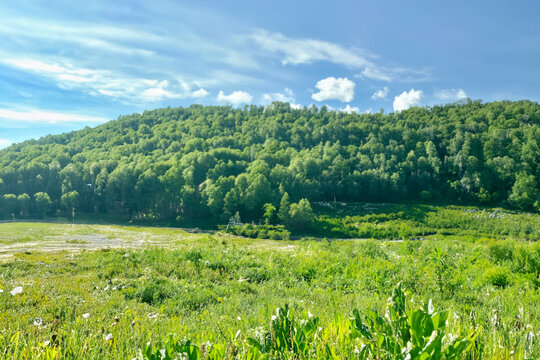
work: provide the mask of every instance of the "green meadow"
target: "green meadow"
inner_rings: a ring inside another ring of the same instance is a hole
[[[502,210],[472,208],[389,205],[344,205],[332,204],[326,212],[319,210],[312,236],[294,240],[251,239],[226,233],[196,234],[170,228],[83,224],[32,223],[0,223],[0,351],[2,358],[25,359],[181,359],[247,358],[251,359],[316,358],[405,359],[408,352],[412,358],[433,359],[540,359],[540,243],[531,240],[538,239],[538,215],[514,213]],[[338,240],[347,234],[358,239]]]

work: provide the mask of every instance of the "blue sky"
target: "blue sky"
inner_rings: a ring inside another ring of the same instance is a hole
[[[242,106],[246,103],[264,105],[276,100],[289,102],[295,106],[326,105],[337,110],[362,112],[399,111],[415,105],[431,105],[451,102],[467,97],[486,101],[527,99],[540,101],[540,2],[536,0],[509,1],[315,1],[117,1],[20,1],[0,2],[0,148],[14,142],[99,124],[122,115],[167,106],[188,106],[192,103]]]

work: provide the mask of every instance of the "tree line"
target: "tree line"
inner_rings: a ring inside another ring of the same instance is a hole
[[[133,219],[214,219],[225,221],[237,213],[245,220],[278,222],[282,200],[286,194],[294,208],[306,208],[310,201],[457,202],[510,206],[529,211],[540,210],[540,105],[530,101],[503,101],[487,103],[469,100],[459,103],[429,107],[416,107],[398,113],[351,114],[314,107],[293,110],[289,104],[276,102],[269,106],[246,106],[241,109],[224,106],[199,106],[161,109],[125,116],[96,127],[19,143],[0,151],[0,208],[2,217],[46,216],[60,212],[70,214],[73,210],[99,214],[114,214]]]

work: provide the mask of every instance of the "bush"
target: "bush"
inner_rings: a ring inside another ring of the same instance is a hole
[[[491,258],[495,263],[499,264],[505,261],[512,261],[514,253],[513,245],[508,242],[498,242],[493,244],[488,247],[488,252]]]
[[[226,228],[226,232],[231,233],[238,236],[243,236],[251,238],[267,239],[280,240],[289,240],[290,232],[286,230],[283,225],[257,225],[245,224],[241,226],[232,226],[227,229]]]
[[[498,267],[492,267],[488,269],[484,272],[483,276],[486,282],[491,285],[499,287],[505,287],[509,285],[511,281],[511,274],[509,270],[505,268],[496,266]]]
[[[139,301],[152,305],[161,304],[167,299],[175,296],[177,292],[175,286],[169,280],[163,279],[157,279],[143,284],[140,288],[136,295]]]

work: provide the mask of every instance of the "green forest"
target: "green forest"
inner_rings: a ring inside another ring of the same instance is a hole
[[[488,103],[468,100],[443,106],[417,107],[397,113],[352,114],[315,107],[292,109],[289,104],[276,102],[269,106],[246,106],[240,109],[227,106],[199,106],[166,108],[125,116],[96,127],[19,143],[0,151],[0,199],[3,218],[39,218],[60,215],[71,217],[72,213],[109,214],[132,220],[208,220],[224,223],[232,216],[239,216],[241,221],[302,226],[309,220],[312,202],[393,202],[454,203],[487,206],[503,206],[532,212],[540,210],[540,105],[530,101],[501,101]]]

